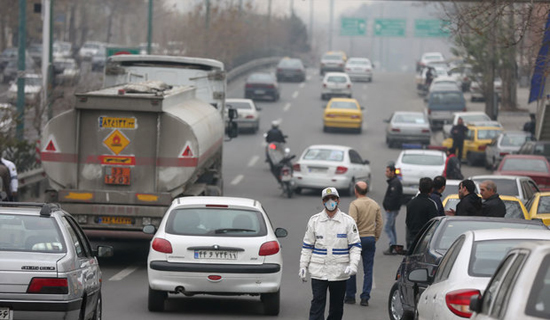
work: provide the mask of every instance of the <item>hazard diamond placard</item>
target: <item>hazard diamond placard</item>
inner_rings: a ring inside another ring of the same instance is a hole
[[[104,145],[117,155],[123,150],[130,144],[130,140],[121,132],[118,130],[114,130],[113,132],[106,137],[103,141]]]

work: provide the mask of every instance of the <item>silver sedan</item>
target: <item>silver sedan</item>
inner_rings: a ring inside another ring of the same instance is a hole
[[[399,111],[394,113],[393,113],[390,119],[384,121],[388,123],[386,130],[386,144],[391,148],[395,146],[401,146],[402,143],[415,143],[429,146],[431,138],[431,132],[428,119],[423,112],[409,112]]]
[[[510,132],[503,132],[490,143],[487,147],[485,152],[486,156],[486,169],[495,169],[499,164],[502,159],[505,155],[510,154],[517,153],[523,144],[527,141],[531,140],[531,136],[530,133],[521,131],[512,131]]]

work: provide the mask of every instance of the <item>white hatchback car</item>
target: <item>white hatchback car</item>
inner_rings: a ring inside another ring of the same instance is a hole
[[[321,100],[327,100],[333,97],[343,97],[352,98],[352,83],[349,76],[345,73],[337,72],[330,72],[325,74],[323,81],[322,87]]]
[[[280,290],[283,262],[278,237],[285,237],[287,233],[286,229],[278,228],[273,230],[269,219],[260,202],[252,199],[224,197],[202,197],[198,196],[177,198],[172,202],[152,240],[147,262],[149,287],[148,302],[148,311],[164,311],[164,305],[169,293],[175,294],[180,293],[189,296],[200,294],[227,295],[260,295],[266,315],[278,315],[280,305]],[[143,231],[150,234],[155,232],[154,226],[148,224]]]
[[[366,181],[370,186],[371,176],[370,160],[363,160],[359,153],[355,150],[347,146],[329,145],[312,145],[305,149],[298,161],[293,166],[293,172],[296,183],[296,193],[300,193],[304,188],[319,189],[325,188],[328,186],[333,186],[349,195],[354,195],[354,186],[357,181]]]
[[[471,296],[480,294],[486,287],[502,259],[511,248],[523,242],[531,242],[535,240],[550,240],[550,231],[544,230],[520,230],[503,229],[499,230],[484,230],[468,231],[462,234],[451,246],[443,258],[434,277],[433,283],[421,294],[418,303],[418,320],[458,320],[470,317],[472,312],[469,308]],[[409,274],[409,279],[414,282],[422,282],[429,279],[428,270],[420,267]]]
[[[366,58],[360,58],[352,57],[347,60],[345,67],[345,72],[349,75],[350,79],[355,80],[362,80],[366,81],[371,82],[373,78],[373,66],[370,60]]]
[[[396,173],[401,181],[404,195],[416,195],[418,191],[419,183],[420,178],[427,177],[434,177],[442,174],[445,167],[446,156],[444,152],[436,150],[408,149],[410,150],[402,150],[395,163]]]

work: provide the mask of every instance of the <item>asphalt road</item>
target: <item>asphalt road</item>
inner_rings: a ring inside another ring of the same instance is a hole
[[[299,258],[305,226],[309,217],[322,209],[320,191],[307,191],[290,199],[283,196],[264,159],[263,133],[269,129],[272,120],[280,120],[283,132],[289,136],[287,145],[298,157],[308,145],[321,143],[347,145],[356,148],[363,158],[371,161],[372,177],[370,197],[381,203],[387,186],[384,174],[386,163],[397,158],[400,150],[386,148],[383,121],[395,110],[423,110],[424,102],[416,93],[413,74],[375,74],[373,83],[359,83],[354,85],[353,94],[365,108],[363,133],[322,133],[322,113],[325,102],[320,100],[321,79],[316,70],[310,70],[306,83],[281,83],[281,98],[278,102],[264,101],[257,102],[261,109],[261,128],[257,134],[244,134],[224,144],[224,195],[258,199],[267,211],[274,226],[287,228],[289,236],[281,240],[284,263],[281,297],[280,319],[307,319],[311,295],[310,281],[303,283],[298,278]],[[115,257],[100,260],[103,275],[104,319],[132,319],[233,319],[238,317],[249,319],[264,319],[259,297],[173,296],[166,305],[167,309],[164,313],[149,313],[147,309],[147,280],[146,259],[148,247],[148,242],[111,243],[115,248]],[[374,286],[369,308],[358,305],[345,305],[344,319],[388,319],[387,307],[388,293],[393,283],[396,270],[401,260],[400,256],[384,256],[381,252],[387,248],[388,239],[384,233],[377,245],[374,269]],[[245,92],[243,80],[233,82],[228,89],[228,97],[241,98]],[[403,206],[397,221],[398,243],[405,243],[405,210]],[[463,165],[464,176],[490,173],[481,167],[470,168]],[[341,207],[346,213],[352,198],[341,197]],[[441,143],[441,134],[436,134],[432,143]]]

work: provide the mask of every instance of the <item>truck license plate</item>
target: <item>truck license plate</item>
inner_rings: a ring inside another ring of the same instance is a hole
[[[126,167],[105,167],[104,183],[110,185],[130,185],[130,168]]]
[[[132,223],[132,218],[128,217],[118,217],[104,216],[99,218],[99,223],[104,224],[112,224],[127,225],[131,225]]]
[[[197,259],[222,260],[237,260],[238,254],[236,251],[211,250],[210,250],[195,250],[194,253],[194,258]]]
[[[10,311],[10,309],[6,307],[0,307],[0,320],[10,320],[13,318],[12,315],[12,311]]]

